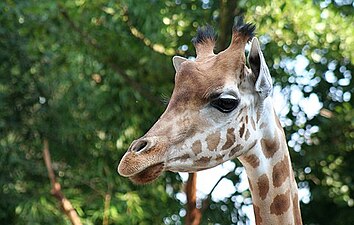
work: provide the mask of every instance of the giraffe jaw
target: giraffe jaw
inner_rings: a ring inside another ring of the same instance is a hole
[[[128,151],[123,157],[120,162],[118,166],[117,171],[121,176],[129,178],[133,183],[138,184],[146,184],[151,182],[157,179],[162,173],[165,169],[165,165],[164,160],[160,157],[150,156],[151,151],[148,151],[139,153]]]
[[[133,183],[138,184],[145,184],[150,183],[157,179],[162,173],[164,170],[164,163],[160,163],[150,166],[139,172],[138,173],[128,177]]]

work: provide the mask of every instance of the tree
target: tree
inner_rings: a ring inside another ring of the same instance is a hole
[[[42,156],[43,142],[48,139],[53,169],[64,194],[76,210],[83,224],[182,224],[185,216],[185,203],[179,198],[183,185],[178,174],[166,173],[158,181],[146,186],[136,186],[115,172],[119,160],[133,139],[143,134],[154,122],[164,109],[163,99],[171,94],[174,73],[171,61],[172,55],[195,56],[190,39],[195,35],[197,27],[208,23],[214,26],[219,32],[218,51],[226,46],[234,16],[244,12],[246,20],[254,22],[279,93],[286,97],[280,119],[285,126],[299,186],[310,191],[309,199],[302,199],[303,218],[306,224],[353,224],[353,177],[352,168],[354,157],[353,82],[351,72],[353,68],[353,25],[352,5],[338,1],[333,3],[316,1],[234,1],[94,1],[21,1],[5,0],[0,3],[0,151],[0,185],[1,189],[0,222],[8,224],[71,224],[54,197],[50,194],[51,186]],[[251,204],[249,191],[237,192],[222,201],[214,201],[210,196],[196,201],[202,205],[202,224],[234,224],[247,219],[241,207]],[[233,181],[235,185],[239,184],[237,164],[235,171],[224,177]],[[305,103],[318,102],[320,106],[313,114]],[[297,101],[295,96],[300,96],[303,101]]]

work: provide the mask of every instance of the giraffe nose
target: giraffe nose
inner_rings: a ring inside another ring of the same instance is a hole
[[[135,152],[140,152],[148,148],[149,142],[148,140],[141,139],[137,139],[139,140],[134,141],[130,147],[130,149],[128,150]]]

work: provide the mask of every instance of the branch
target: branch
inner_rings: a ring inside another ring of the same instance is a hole
[[[104,203],[104,207],[103,220],[102,225],[108,225],[109,223],[109,210],[111,199],[111,195],[108,193],[106,193]]]
[[[204,212],[207,208],[211,199],[212,194],[217,186],[219,185],[219,183],[231,173],[234,171],[231,171],[226,174],[220,177],[219,179],[213,187],[207,196],[202,202],[202,205],[201,212]]]
[[[196,207],[196,185],[197,173],[189,173],[188,182],[187,180],[186,186],[187,204],[186,224],[187,225],[199,225],[202,217],[201,210]]]
[[[202,215],[202,214],[207,208],[211,199],[211,196],[214,191],[221,181],[225,178],[231,173],[234,171],[231,171],[226,174],[220,177],[207,196],[202,202],[202,206],[200,209],[196,207],[196,186],[197,174],[195,173],[189,173],[189,176],[186,184],[186,188],[187,204],[186,225],[199,225],[201,221]]]
[[[233,173],[233,171],[231,171],[226,174],[220,177],[219,179],[213,187],[208,195],[210,198],[215,189],[223,179],[227,177],[230,173]]]
[[[108,225],[109,223],[109,217],[110,213],[109,208],[110,208],[111,200],[112,184],[109,182],[107,182],[107,191],[104,197],[104,205],[103,220],[102,225]],[[105,177],[106,176],[107,178],[110,174],[110,169],[106,166],[104,166]]]
[[[131,20],[130,20],[128,7],[124,6],[122,8],[121,6],[123,22],[125,22],[129,28],[130,32],[133,36],[139,40],[146,46],[155,52],[168,56],[170,56],[176,54],[176,51],[174,51],[168,54],[166,53],[166,49],[163,45],[154,43],[149,39],[140,31],[139,31],[137,27],[134,26]],[[178,52],[179,54],[183,54],[183,52]]]
[[[114,71],[120,75],[130,86],[137,90],[145,97],[150,101],[154,102],[155,103],[160,103],[160,100],[156,97],[154,96],[142,86],[128,75],[119,65],[111,61],[109,57],[107,59],[107,57],[100,61],[102,63],[108,66]],[[84,42],[100,52],[103,51],[101,46],[98,45],[97,41],[93,38],[72,20],[62,4],[58,3],[58,7],[62,16],[69,25],[74,32],[78,33],[80,37],[84,40]]]
[[[71,203],[64,195],[61,191],[61,187],[59,183],[56,180],[52,165],[51,158],[49,150],[48,140],[44,138],[43,145],[43,156],[46,167],[48,172],[48,176],[52,186],[51,193],[60,202],[61,206],[65,213],[66,214],[73,225],[82,225],[81,221],[76,211],[73,207]]]

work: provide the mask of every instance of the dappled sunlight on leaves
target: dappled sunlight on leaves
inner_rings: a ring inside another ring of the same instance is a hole
[[[157,181],[145,186],[137,186],[116,173],[117,164],[132,141],[144,134],[159,117],[165,107],[162,96],[171,96],[175,74],[170,57],[176,54],[194,59],[195,53],[191,41],[199,25],[212,24],[218,32],[220,46],[228,46],[233,18],[237,14],[244,14],[246,20],[256,23],[259,40],[275,83],[274,98],[281,123],[285,127],[296,176],[302,196],[303,220],[309,224],[353,224],[354,193],[353,159],[354,143],[353,74],[354,55],[353,1],[308,1],[235,1],[237,5],[229,5],[234,1],[182,1],[178,0],[156,1],[88,1],[84,0],[66,1],[17,1],[5,0],[0,3],[0,150],[0,187],[2,199],[0,206],[0,224],[70,224],[50,192],[50,185],[41,154],[43,137],[49,140],[54,170],[65,194],[72,203],[84,224],[183,224],[186,214],[182,179],[178,174],[167,172]],[[250,193],[241,181],[243,168],[236,162],[221,182],[229,187],[225,195],[198,195],[199,207],[205,198],[210,197],[202,224],[247,224],[247,212],[252,212]],[[222,193],[222,184],[217,190]]]

